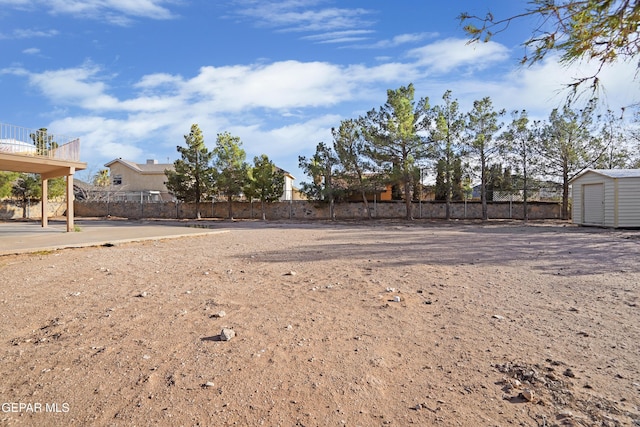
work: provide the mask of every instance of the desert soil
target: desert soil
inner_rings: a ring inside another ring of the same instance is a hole
[[[0,257],[0,425],[130,426],[134,425],[349,426],[640,426],[640,232],[582,228],[560,223],[533,223],[527,226],[514,222],[467,223],[376,221],[368,223],[215,222],[210,226],[225,231],[221,234]],[[232,339],[224,341],[223,328],[236,332]]]

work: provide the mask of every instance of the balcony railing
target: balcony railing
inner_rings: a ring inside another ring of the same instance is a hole
[[[59,160],[80,162],[80,142],[79,138],[72,138],[50,133],[43,129],[36,130],[0,123],[0,152],[56,159]]]

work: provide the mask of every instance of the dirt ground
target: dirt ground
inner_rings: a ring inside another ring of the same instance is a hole
[[[636,426],[640,425],[640,232],[582,228],[560,223],[491,222],[487,223],[375,221],[370,223],[211,222],[211,226],[229,232],[206,236],[0,257],[0,425],[131,426],[135,425],[345,426]]]

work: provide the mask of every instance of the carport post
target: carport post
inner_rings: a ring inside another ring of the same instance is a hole
[[[74,227],[74,203],[73,180],[73,175],[76,169],[70,166],[68,173],[66,181],[66,191],[67,213],[67,232],[73,231]]]
[[[42,192],[41,203],[41,226],[44,228],[48,226],[48,204],[47,206],[48,200],[48,178],[42,178],[42,189],[41,194]]]

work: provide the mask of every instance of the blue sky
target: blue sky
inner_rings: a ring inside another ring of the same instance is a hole
[[[266,154],[279,166],[295,174],[297,184],[307,179],[298,169],[298,155],[312,155],[318,142],[331,142],[330,129],[345,119],[354,118],[385,103],[387,90],[414,83],[417,97],[429,96],[432,105],[440,103],[443,93],[450,88],[465,112],[474,100],[490,95],[496,108],[527,109],[533,118],[544,118],[563,101],[562,84],[593,70],[594,64],[580,63],[565,69],[552,57],[530,68],[517,65],[524,52],[522,45],[537,22],[533,20],[520,20],[489,43],[469,45],[456,18],[462,11],[483,15],[490,10],[497,17],[510,16],[526,8],[526,0],[460,1],[383,0],[354,1],[305,0],[0,0],[0,122],[31,128],[47,127],[50,132],[81,138],[82,160],[88,163],[88,175],[97,172],[105,163],[118,157],[141,163],[150,158],[173,163],[193,122],[200,125],[208,148],[214,148],[216,135],[226,131],[241,138],[250,163],[255,155]],[[615,110],[640,99],[640,87],[634,79],[636,63],[619,63],[601,72],[608,107]]]

